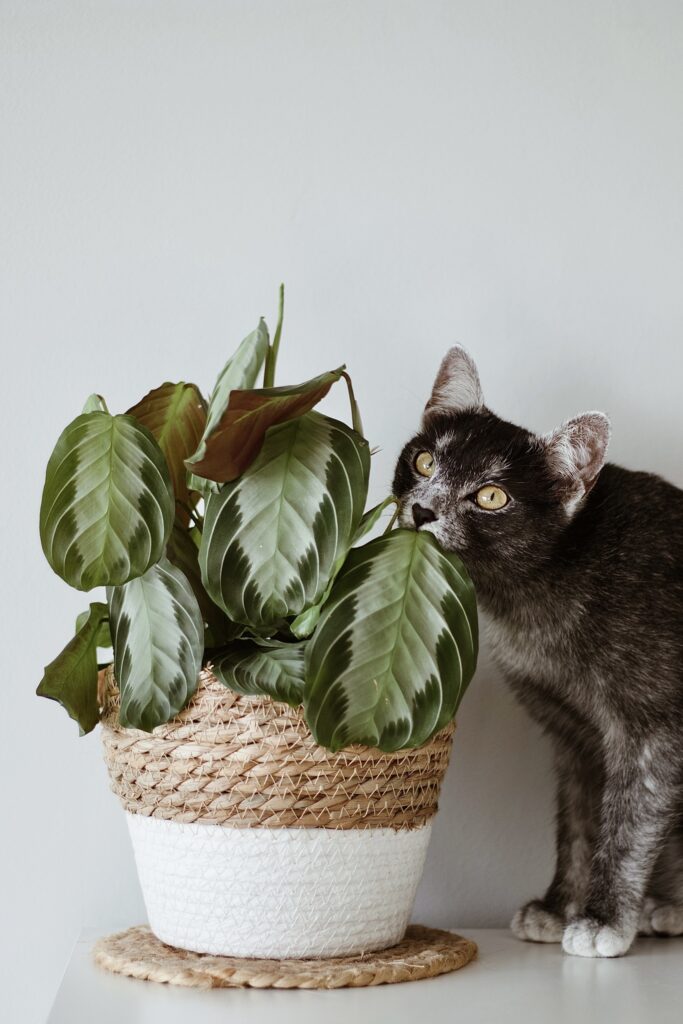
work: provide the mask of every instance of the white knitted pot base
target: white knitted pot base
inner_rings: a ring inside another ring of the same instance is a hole
[[[476,944],[470,940],[449,932],[412,925],[400,943],[386,950],[350,957],[304,960],[272,960],[219,957],[167,947],[143,925],[99,940],[93,950],[95,962],[109,971],[135,978],[187,987],[210,988],[273,988],[328,989],[371,986],[424,979],[457,970],[470,962],[477,954]]]
[[[240,829],[201,823],[190,824],[127,813],[142,890],[152,932],[167,945],[221,956],[277,959],[344,956],[386,948],[400,942],[405,934],[422,871],[431,829],[429,824],[413,830],[371,829],[263,828]]]

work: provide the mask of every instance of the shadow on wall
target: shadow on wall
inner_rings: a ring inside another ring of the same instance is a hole
[[[459,927],[505,927],[520,904],[543,893],[552,875],[554,850],[553,817],[554,782],[550,744],[513,697],[490,659],[484,636],[479,667],[459,713],[452,760],[443,789],[423,879],[417,895],[414,919],[429,925]]]

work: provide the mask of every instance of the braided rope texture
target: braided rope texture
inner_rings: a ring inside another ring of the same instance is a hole
[[[191,702],[177,717],[150,733],[121,728],[118,722],[118,695],[110,668],[104,671],[100,681],[103,697],[102,740],[112,788],[128,812],[187,823],[204,822],[239,828],[274,827],[354,829],[359,828],[419,828],[436,814],[440,787],[450,756],[454,724],[449,725],[420,748],[386,753],[358,745],[334,754],[315,744],[301,711],[267,698],[245,697],[225,687],[207,668],[201,673],[198,688]]]
[[[319,960],[272,960],[219,957],[185,951],[167,946],[154,936],[147,926],[137,926],[97,941],[93,951],[95,962],[108,971],[140,979],[203,989],[244,987],[261,988],[332,989],[346,987],[364,987],[423,979],[454,971],[468,964],[477,955],[477,945],[472,941],[451,932],[412,925],[400,943],[381,952]]]

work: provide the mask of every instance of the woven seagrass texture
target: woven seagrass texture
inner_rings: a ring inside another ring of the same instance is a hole
[[[450,932],[414,925],[409,928],[402,942],[383,951],[348,957],[302,960],[274,960],[219,957],[180,950],[166,945],[156,938],[146,926],[137,926],[97,941],[93,951],[95,962],[109,971],[140,979],[198,988],[233,988],[237,987],[325,989],[372,986],[423,979],[454,971],[466,965],[476,956],[478,946],[472,941]]]
[[[104,697],[102,737],[112,788],[128,812],[185,822],[203,821],[233,827],[416,828],[428,822],[436,812],[440,787],[449,760],[454,724],[449,725],[421,748],[388,753],[358,745],[334,754],[315,744],[301,711],[267,698],[244,697],[228,689],[207,669],[202,672],[196,694],[187,707],[173,720],[150,734],[120,727],[118,720],[118,694],[109,668],[100,679]]]

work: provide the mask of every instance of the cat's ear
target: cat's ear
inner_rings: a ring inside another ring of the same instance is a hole
[[[439,412],[461,412],[467,410],[475,411],[483,407],[484,400],[476,365],[467,352],[460,346],[455,346],[448,351],[443,359],[433,386],[433,390],[424,412],[423,421],[427,420],[431,414]]]
[[[607,416],[600,412],[589,412],[571,419],[558,429],[543,438],[551,470],[557,478],[561,497],[570,510],[592,489],[605,462],[611,431],[610,422]]]

